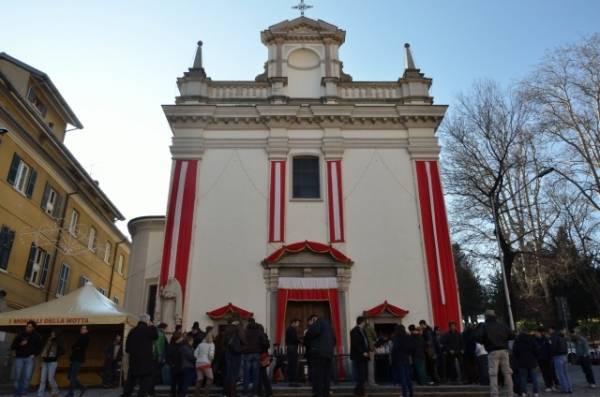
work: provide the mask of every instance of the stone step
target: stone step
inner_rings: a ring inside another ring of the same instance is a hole
[[[415,396],[432,397],[485,397],[489,396],[489,390],[487,387],[466,385],[441,385],[437,386],[414,386]],[[273,396],[278,397],[312,397],[311,388],[306,386],[296,387],[288,387],[273,385]],[[401,389],[394,386],[378,386],[367,389],[367,395],[373,397],[399,397],[401,394]],[[353,397],[353,386],[349,385],[332,387],[332,397]],[[170,393],[169,388],[162,386],[157,386],[156,391],[156,397],[168,397]],[[223,397],[221,388],[211,388],[210,397]],[[242,396],[241,390],[238,389],[238,396]],[[193,394],[193,390],[189,390],[189,395]]]

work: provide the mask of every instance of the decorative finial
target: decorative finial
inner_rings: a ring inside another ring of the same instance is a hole
[[[299,4],[292,7],[292,9],[296,9],[300,11],[302,18],[304,15],[306,10],[313,8],[313,6],[304,3],[304,0],[300,0],[300,2]]]
[[[202,47],[203,43],[202,41],[198,41],[197,45],[198,45],[195,57],[193,64],[193,69],[199,69],[203,68],[202,61]]]
[[[410,45],[409,43],[405,43],[404,45],[405,49],[405,69],[408,70],[415,70],[417,69],[410,49]]]

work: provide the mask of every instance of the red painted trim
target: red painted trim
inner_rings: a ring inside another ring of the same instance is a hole
[[[281,242],[285,241],[285,200],[286,194],[285,190],[286,176],[286,160],[277,160],[275,161],[270,161],[270,176],[269,209],[269,232],[268,234],[269,242]],[[279,240],[275,236],[276,221],[275,216],[275,205],[276,200],[279,200],[280,209],[279,222]],[[280,196],[276,198],[276,171],[278,163],[280,166]]]
[[[337,177],[338,184],[337,189],[338,187],[338,193],[340,225],[340,239],[334,242],[345,242],[344,221],[344,212],[343,199],[342,176],[342,165],[341,161],[336,161],[337,173],[338,179]]]
[[[327,180],[328,202],[328,206],[329,228],[329,238],[330,242],[334,242],[335,240],[334,218],[333,207],[333,196],[332,177],[331,172],[332,174],[332,161],[327,161]]]
[[[285,213],[286,191],[285,189],[286,185],[286,161],[281,161],[281,183],[280,190],[281,194],[280,199],[280,242],[285,242]]]
[[[269,242],[274,242],[274,218],[275,206],[273,205],[275,198],[275,174],[276,172],[275,161],[270,161],[270,183],[269,206]]]
[[[174,170],[171,182],[171,190],[170,190],[166,224],[165,228],[162,258],[160,280],[160,286],[166,286],[168,279],[169,267],[169,263],[171,251],[171,244],[176,203],[177,199],[177,194],[181,168],[181,160],[175,160],[174,165]]]
[[[175,277],[180,283],[182,291],[182,296],[185,297],[187,279],[190,257],[192,234],[196,196],[197,160],[188,160],[188,165],[183,194],[182,208],[176,260]]]
[[[447,330],[449,321],[455,321],[460,328],[460,312],[458,298],[458,292],[447,220],[438,167],[436,161],[416,161],[416,169],[422,232],[428,271],[433,318],[434,324],[438,326],[443,330]],[[431,192],[427,175],[426,163],[429,163],[431,182]],[[442,300],[440,284],[443,285],[445,296],[445,305]],[[438,273],[437,263],[438,255],[440,260],[441,274]],[[432,217],[436,219],[435,233]],[[437,234],[437,251],[434,239]],[[430,205],[433,200],[433,209]]]

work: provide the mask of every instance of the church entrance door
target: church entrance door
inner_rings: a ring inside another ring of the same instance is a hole
[[[313,314],[314,314],[331,322],[331,316],[330,303],[327,301],[288,301],[286,308],[285,325],[287,326],[292,320],[296,318],[300,319],[300,329],[302,334],[307,327],[308,317]]]

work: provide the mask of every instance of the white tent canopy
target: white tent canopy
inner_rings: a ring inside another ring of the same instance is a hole
[[[126,324],[135,325],[138,318],[121,309],[113,302],[102,294],[90,283],[87,283],[82,287],[77,289],[66,295],[54,300],[19,310],[0,313],[0,327],[23,326],[30,320],[36,321],[38,326],[51,325],[64,325],[109,324]]]

